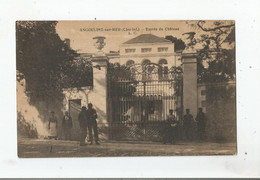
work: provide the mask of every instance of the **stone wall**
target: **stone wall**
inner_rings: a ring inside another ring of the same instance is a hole
[[[202,96],[197,96],[199,97],[198,102],[199,107],[202,107],[206,115],[207,124],[206,127],[206,131],[207,139],[218,142],[226,141],[230,141],[235,142],[236,140],[236,86],[235,82],[229,82],[227,83],[203,84],[198,84],[198,94],[202,94]]]

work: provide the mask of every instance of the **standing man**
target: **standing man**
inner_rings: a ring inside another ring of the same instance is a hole
[[[87,107],[83,106],[81,112],[80,112],[78,117],[80,128],[80,146],[84,146],[86,145],[85,142],[86,137],[87,133],[87,113],[86,108]]]
[[[176,139],[177,127],[177,123],[178,123],[175,116],[174,117],[173,111],[171,108],[169,111],[169,115],[167,117],[167,121],[166,126],[164,130],[165,132],[164,136],[163,141],[164,144],[168,143],[168,142],[173,144],[175,143],[177,138]]]
[[[200,108],[199,107],[198,112],[196,117],[197,125],[198,136],[200,140],[204,140],[205,136],[205,128],[206,126],[205,115],[202,110],[202,108]]]
[[[50,136],[49,137],[48,135],[49,139],[55,138],[53,139],[57,140],[57,133],[58,123],[56,115],[55,117],[55,112],[53,111],[52,110],[51,115],[49,119],[48,126]]]
[[[71,138],[72,121],[72,119],[68,112],[69,111],[66,111],[64,116],[62,120],[62,124],[63,130],[65,136],[65,140],[70,140]]]
[[[92,129],[94,132],[95,143],[98,145],[101,144],[97,141],[99,141],[98,136],[97,123],[96,118],[97,120],[97,114],[95,109],[93,109],[93,107],[91,103],[88,104],[87,116],[88,122],[89,138],[91,143],[89,144],[91,145],[93,144],[93,140]]]
[[[190,113],[190,110],[188,109],[186,109],[186,114],[184,116],[184,130],[186,138],[186,139],[191,140],[192,140],[192,127],[193,117]]]

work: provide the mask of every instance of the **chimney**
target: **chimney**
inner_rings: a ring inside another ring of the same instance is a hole
[[[67,46],[70,47],[70,39],[66,38],[64,41]]]

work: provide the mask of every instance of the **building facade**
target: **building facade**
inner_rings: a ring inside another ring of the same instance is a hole
[[[88,87],[73,91],[69,90],[64,90],[65,97],[64,104],[65,109],[73,115],[72,119],[76,120],[81,106],[87,106],[87,103],[92,103],[98,114],[98,121],[99,127],[119,125],[116,129],[110,132],[114,132],[121,130],[117,137],[121,138],[123,134],[127,134],[136,135],[134,131],[147,132],[142,136],[148,136],[151,131],[151,137],[158,136],[160,126],[155,125],[151,122],[159,122],[166,121],[171,108],[180,121],[183,113],[182,109],[183,107],[182,81],[187,82],[191,79],[182,79],[183,68],[192,66],[196,66],[196,61],[189,62],[190,56],[185,56],[186,59],[181,59],[181,56],[174,52],[174,44],[169,40],[150,34],[142,34],[121,44],[119,48],[119,54],[115,53],[105,54],[101,56],[95,55],[85,54],[83,58],[91,60],[93,65],[93,87]],[[119,64],[120,71],[111,68],[112,64]],[[195,95],[193,104],[197,105],[197,97]],[[196,78],[196,71],[189,73]],[[196,112],[197,107],[194,106],[191,113]],[[197,89],[193,90],[193,86],[188,89],[197,93]],[[187,102],[185,108],[190,108]],[[77,127],[74,127],[74,131],[77,132]],[[142,126],[138,125],[142,122]]]
[[[119,63],[122,65],[140,64],[149,63],[155,63],[164,66],[172,67],[173,66],[180,66],[182,62],[178,58],[174,52],[174,44],[170,41],[164,38],[159,37],[151,34],[142,34],[121,44],[119,48],[120,56]],[[116,62],[112,58],[110,62]]]

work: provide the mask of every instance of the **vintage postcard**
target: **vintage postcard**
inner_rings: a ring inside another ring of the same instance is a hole
[[[193,20],[173,21],[16,21],[16,28],[17,117],[18,149],[19,158],[62,157],[168,156],[233,155],[237,153],[236,120],[236,79],[235,56],[235,21],[229,20]]]

